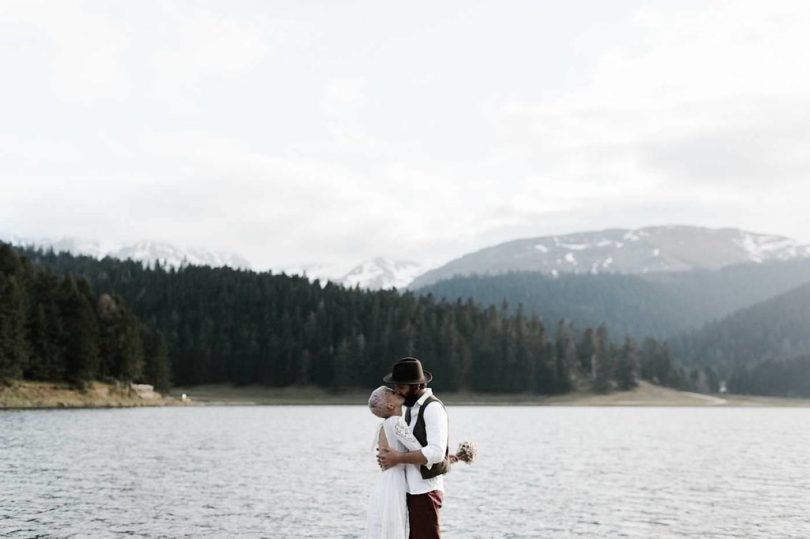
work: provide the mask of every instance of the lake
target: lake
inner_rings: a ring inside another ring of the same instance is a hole
[[[362,406],[261,406],[253,407],[191,407],[102,410],[0,411],[0,537],[190,537],[363,538],[368,491],[377,471],[371,447],[377,420]],[[471,466],[457,464],[447,478],[442,536],[449,538],[606,537],[810,537],[807,501],[810,490],[810,410],[795,408],[645,408],[477,407],[449,406],[452,448],[464,439],[478,443],[480,460]]]

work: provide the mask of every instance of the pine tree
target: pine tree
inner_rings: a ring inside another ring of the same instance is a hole
[[[146,383],[153,385],[156,390],[166,395],[171,386],[170,371],[170,364],[166,342],[163,336],[142,324],[140,328],[144,355],[144,371],[143,376]]]
[[[99,299],[97,307],[101,329],[102,339],[102,355],[100,363],[100,373],[125,382],[132,382],[142,377],[144,364],[144,352],[140,323],[125,306],[123,300],[119,297],[112,297],[104,293]]]
[[[577,355],[579,363],[579,370],[582,378],[592,382],[595,378],[595,363],[594,359],[596,347],[595,342],[595,331],[591,328],[586,328],[582,335],[579,345],[577,347]]]
[[[82,289],[80,290],[81,282],[71,277],[65,277],[59,290],[59,304],[61,317],[64,322],[65,332],[65,352],[66,374],[67,379],[74,384],[81,385],[97,377],[99,364],[99,351],[100,345],[99,330],[94,308]]]
[[[557,333],[555,343],[555,366],[557,382],[557,392],[564,393],[570,391],[574,385],[573,377],[576,367],[577,357],[575,343],[572,333],[566,320],[562,319],[558,322]]]
[[[535,363],[532,359],[532,355],[528,345],[528,334],[531,330],[530,325],[524,318],[522,305],[520,304],[514,318],[514,333],[512,337],[514,344],[515,366],[512,385],[515,391],[520,392],[527,392],[534,389]]]
[[[684,387],[685,383],[682,375],[671,356],[670,350],[666,343],[662,343],[652,338],[647,338],[643,342],[639,356],[641,367],[641,377],[654,383],[669,387],[680,389]]]
[[[631,337],[627,336],[623,346],[619,354],[615,369],[615,376],[617,387],[621,390],[628,390],[638,386],[637,377],[638,354],[635,342]]]
[[[29,353],[29,347],[25,327],[25,321],[27,316],[26,299],[16,275],[0,275],[0,380],[20,378],[27,365]]]
[[[349,385],[349,345],[347,340],[343,340],[339,345],[333,359],[332,378],[331,389],[335,392],[340,392],[345,390]]]
[[[593,385],[593,390],[598,393],[604,393],[609,391],[611,387],[610,381],[612,370],[610,348],[610,344],[608,338],[607,329],[603,323],[597,328],[595,336],[595,347],[593,359],[593,368],[594,372]]]
[[[31,346],[31,359],[28,370],[23,374],[26,378],[55,381],[64,380],[66,370],[63,345],[64,337],[63,322],[61,318],[57,301],[57,295],[60,281],[58,277],[50,272],[40,269],[35,273],[30,294],[31,316],[29,324],[29,334]]]

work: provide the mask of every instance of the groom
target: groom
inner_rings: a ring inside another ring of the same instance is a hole
[[[448,451],[448,419],[443,403],[433,396],[432,390],[426,387],[432,379],[431,373],[423,370],[420,360],[412,357],[405,357],[394,364],[391,373],[384,377],[383,382],[394,385],[394,390],[405,399],[406,412],[404,419],[423,448],[417,451],[401,452],[387,448],[380,449],[378,460],[383,470],[400,463],[405,464],[408,489],[407,500],[411,539],[431,539],[440,537],[439,514],[443,499],[443,475],[449,472],[451,460]]]

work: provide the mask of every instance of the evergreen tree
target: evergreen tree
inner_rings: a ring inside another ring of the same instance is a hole
[[[31,346],[31,359],[28,370],[23,374],[25,378],[56,381],[64,380],[66,370],[63,345],[65,331],[57,302],[57,293],[60,281],[56,275],[50,272],[41,270],[35,272],[31,281],[32,285],[29,294],[30,313],[29,328],[29,335]]]
[[[637,376],[638,366],[638,354],[635,342],[630,336],[627,336],[621,350],[616,363],[616,369],[615,378],[617,386],[620,390],[628,390],[638,386]]]
[[[332,391],[337,392],[341,392],[348,388],[350,383],[349,362],[349,343],[344,339],[339,345],[333,360],[331,387]]]
[[[24,296],[16,275],[6,276],[0,274],[0,380],[7,379],[20,378],[27,365],[29,350],[25,326],[27,311]]]
[[[608,337],[607,329],[603,323],[597,329],[595,335],[595,347],[593,359],[594,369],[593,389],[595,392],[602,393],[609,391],[611,387],[611,374],[612,370],[610,345]]]
[[[562,393],[570,391],[574,385],[574,375],[576,371],[577,361],[577,356],[575,343],[573,335],[567,320],[562,319],[558,322],[557,333],[555,343],[555,366],[557,385],[557,392]]]
[[[141,324],[127,309],[122,299],[104,294],[98,300],[98,310],[102,336],[101,346],[102,350],[99,373],[126,382],[130,382],[140,379],[143,373],[144,361],[144,347],[142,337]]]
[[[667,344],[663,343],[651,338],[647,338],[643,343],[640,353],[641,377],[654,383],[678,389],[684,388],[685,384],[681,373],[671,356],[670,350]]]
[[[720,385],[719,377],[715,369],[711,367],[706,367],[703,369],[707,385],[707,389],[709,393],[718,393]]]
[[[143,343],[144,363],[144,367],[143,380],[147,383],[153,385],[156,390],[166,395],[171,385],[170,374],[170,364],[166,342],[163,336],[157,332],[153,331],[146,325],[140,325],[141,339]]]
[[[71,277],[65,277],[59,289],[59,307],[65,330],[64,339],[66,373],[66,378],[73,383],[80,385],[97,377],[99,364],[99,330],[94,308],[86,294],[87,290],[86,284]]]
[[[596,351],[595,336],[595,331],[591,328],[586,328],[582,335],[580,342],[577,348],[577,355],[579,362],[579,369],[583,379],[588,379],[592,383],[596,376],[595,369],[596,364],[594,359]]]

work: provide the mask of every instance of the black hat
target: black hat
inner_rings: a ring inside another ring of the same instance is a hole
[[[384,377],[383,381],[387,383],[412,385],[419,384],[428,384],[432,379],[432,374],[427,371],[423,371],[422,365],[419,359],[412,357],[406,357],[397,361],[392,368],[392,372]]]

